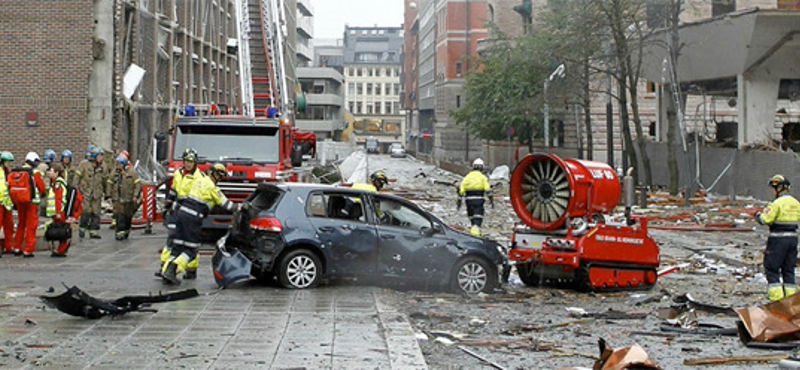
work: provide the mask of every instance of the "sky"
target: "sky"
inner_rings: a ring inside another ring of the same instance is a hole
[[[314,9],[314,37],[323,39],[342,38],[345,24],[352,26],[394,26],[399,27],[403,22],[403,0],[311,0],[311,4]]]

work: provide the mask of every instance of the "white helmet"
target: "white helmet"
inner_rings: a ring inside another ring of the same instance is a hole
[[[40,161],[40,159],[39,155],[35,152],[28,152],[25,158],[26,163],[27,162],[33,163],[39,161]]]
[[[481,170],[484,166],[484,161],[480,158],[478,158],[474,160],[472,166],[474,168],[481,168]]]

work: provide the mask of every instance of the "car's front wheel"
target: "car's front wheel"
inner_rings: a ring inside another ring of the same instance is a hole
[[[322,271],[321,263],[318,257],[312,251],[305,249],[298,249],[285,255],[281,261],[279,275],[280,284],[289,289],[300,289],[311,288],[317,285],[320,279]]]
[[[493,267],[482,258],[474,257],[467,257],[458,263],[451,276],[452,286],[455,291],[471,295],[481,293],[490,293],[497,285],[498,276]]]

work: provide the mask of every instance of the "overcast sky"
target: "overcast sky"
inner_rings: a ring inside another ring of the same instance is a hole
[[[399,27],[403,22],[403,0],[311,0],[311,4],[314,9],[314,38],[342,38],[345,24],[352,26],[392,26]]]

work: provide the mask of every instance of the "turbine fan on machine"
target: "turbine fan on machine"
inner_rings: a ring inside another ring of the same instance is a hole
[[[552,160],[539,161],[530,166],[525,173],[523,182],[521,186],[523,190],[522,198],[526,203],[526,209],[534,219],[544,223],[550,223],[556,221],[566,212],[569,201],[569,182],[564,169]]]

